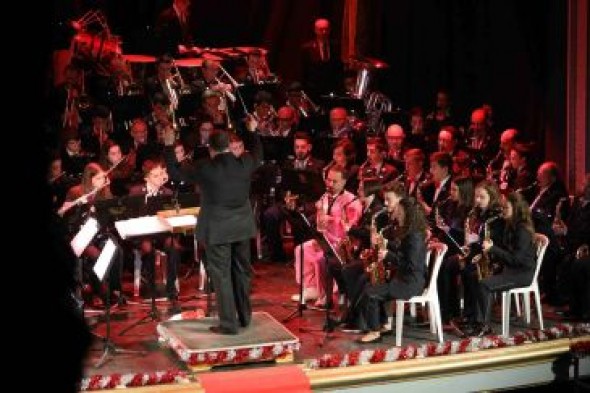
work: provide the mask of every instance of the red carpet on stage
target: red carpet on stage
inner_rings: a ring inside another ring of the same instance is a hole
[[[200,374],[198,377],[200,383],[207,393],[261,393],[270,392],[293,393],[304,393],[311,392],[310,383],[307,377],[299,366],[279,366],[275,367],[267,367],[260,369],[252,369],[227,372],[212,372]]]

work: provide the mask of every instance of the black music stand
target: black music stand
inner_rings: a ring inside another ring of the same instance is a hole
[[[282,189],[290,191],[293,194],[299,195],[299,201],[301,202],[318,200],[325,191],[325,185],[320,173],[307,170],[289,169],[282,170]],[[303,243],[310,239],[318,239],[322,237],[313,226],[302,212],[295,210],[290,210],[286,209],[286,218],[292,227],[292,231],[296,236],[299,241],[300,247],[300,295],[297,309],[282,321],[287,322],[297,316],[302,317],[302,311],[307,308],[303,294],[303,270],[304,254]]]
[[[164,210],[165,205],[172,206],[172,195],[163,195],[150,197],[146,204],[145,195],[136,195],[126,197],[125,202],[129,210],[128,216],[137,217],[147,215],[155,215],[157,211]],[[126,332],[139,325],[153,321],[160,321],[161,319],[157,309],[156,302],[157,290],[155,281],[156,279],[155,265],[149,281],[150,291],[150,311],[142,318],[123,329],[118,335],[124,335]],[[153,250],[155,260],[155,250]]]
[[[299,277],[300,281],[299,286],[299,301],[296,309],[288,316],[282,320],[282,324],[288,322],[294,318],[303,316],[303,310],[308,309],[303,294],[304,290],[303,277],[304,249],[304,242],[311,239],[315,239],[317,236],[317,231],[310,223],[305,215],[299,211],[286,209],[286,217],[291,226],[294,233],[298,233],[301,240],[299,245],[300,247],[300,268]]]
[[[110,321],[110,309],[111,305],[110,300],[110,289],[109,276],[113,261],[117,255],[118,249],[119,247],[113,238],[109,236],[109,237],[103,248],[101,253],[98,258],[93,269],[100,281],[105,283],[107,289],[105,299],[106,300],[105,309],[106,336],[102,338],[103,342],[103,352],[95,367],[99,368],[107,362],[109,355],[113,355],[118,353],[129,354],[145,354],[145,351],[139,351],[123,349],[116,346],[112,341],[110,337],[111,330]]]

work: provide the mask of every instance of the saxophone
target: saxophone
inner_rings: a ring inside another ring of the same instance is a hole
[[[494,273],[494,269],[491,261],[487,251],[482,251],[482,253],[475,256],[472,261],[476,264],[477,273],[478,281],[491,277]],[[490,241],[491,237],[490,230],[490,223],[498,218],[498,216],[494,216],[484,221],[484,232],[483,241]]]
[[[386,239],[383,236],[383,231],[389,227],[389,224],[378,231],[377,230],[375,221],[377,217],[386,211],[386,208],[383,209],[374,214],[371,220],[370,233],[371,231],[371,248],[364,250],[361,254],[361,259],[363,260],[366,272],[369,274],[370,281],[372,285],[380,284],[385,282],[387,277],[386,274],[386,270],[382,260],[379,259],[379,253],[386,249],[387,243]],[[379,239],[375,243],[375,238]]]

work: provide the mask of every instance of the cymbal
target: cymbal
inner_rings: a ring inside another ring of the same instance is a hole
[[[205,59],[203,58],[182,58],[184,59],[179,59],[175,60],[175,64],[179,67],[201,67]]]
[[[233,47],[232,49],[240,53],[245,54],[250,54],[251,52],[258,51],[263,55],[266,55],[268,52],[268,50],[262,47],[245,46],[242,46],[238,47]]]
[[[368,57],[365,57],[365,60],[374,67],[380,69],[384,69],[389,67],[389,65],[384,61],[380,59]]]
[[[389,65],[384,61],[380,59],[368,57],[352,57],[348,59],[348,63],[353,67],[358,68],[367,68],[384,69],[389,68]]]
[[[127,62],[134,63],[154,63],[157,59],[153,56],[137,54],[124,54],[123,57]]]

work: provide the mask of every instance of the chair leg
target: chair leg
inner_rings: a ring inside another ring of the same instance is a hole
[[[396,346],[401,347],[402,339],[403,328],[404,314],[404,302],[402,301],[396,301]]]
[[[515,293],[514,296],[515,300],[515,304],[517,313],[518,318],[519,317],[522,315],[521,310],[520,303],[520,299],[519,294]]]
[[[428,305],[430,328],[431,333],[434,334],[436,333],[436,321],[435,312],[434,308],[433,301],[430,301],[426,304]]]
[[[434,300],[430,303],[434,310],[435,317],[436,331],[438,336],[439,342],[439,343],[443,343],[442,321],[439,302],[438,297],[434,297]]]
[[[411,303],[410,306],[410,313],[411,317],[416,318],[417,312],[416,308],[416,304],[415,303]]]
[[[502,292],[502,336],[506,338],[508,337],[509,332],[510,312],[510,308],[511,296],[510,292]]]
[[[139,297],[140,295],[141,272],[142,261],[139,252],[140,251],[134,250],[134,278],[133,293],[134,297]]]
[[[524,301],[525,315],[525,319],[527,324],[530,324],[531,322],[531,310],[530,297],[530,293],[525,293],[527,294],[523,294]]]
[[[538,287],[534,290],[535,301],[537,310],[537,314],[539,322],[540,329],[542,330],[544,329],[544,325],[542,312],[542,308],[540,299],[540,295]]]

